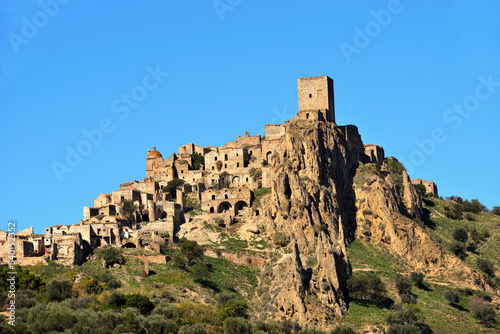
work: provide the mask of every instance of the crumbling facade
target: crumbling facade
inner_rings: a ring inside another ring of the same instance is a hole
[[[419,184],[425,186],[427,195],[428,194],[432,194],[437,197],[438,195],[438,191],[436,183],[432,181],[428,181],[420,179],[412,179],[411,182],[415,185]]]

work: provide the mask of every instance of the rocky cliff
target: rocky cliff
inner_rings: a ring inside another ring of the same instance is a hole
[[[417,223],[425,219],[420,196],[411,184],[410,178],[402,166],[394,159],[389,159],[382,165],[360,163],[364,158],[363,142],[355,126],[338,127],[332,124],[295,120],[281,140],[278,151],[272,156],[269,176],[272,181],[272,194],[262,199],[265,216],[261,221],[270,235],[274,235],[274,239],[286,246],[287,254],[279,260],[268,262],[261,278],[260,299],[265,308],[279,316],[286,316],[303,323],[321,324],[343,313],[347,308],[346,280],[352,272],[346,249],[356,236],[360,238],[370,238],[374,244],[383,244],[394,254],[401,256],[412,268],[422,270],[430,276],[455,275],[467,278],[456,284],[496,292],[495,288],[487,284],[482,275],[464,265],[460,260],[445,253]]]

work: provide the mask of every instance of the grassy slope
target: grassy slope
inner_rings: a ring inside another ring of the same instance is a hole
[[[437,333],[496,333],[500,331],[499,321],[493,328],[487,328],[478,323],[470,314],[467,308],[472,296],[461,294],[461,300],[458,307],[451,307],[444,297],[445,292],[454,289],[453,287],[439,284],[431,284],[426,281],[424,290],[414,286],[412,291],[418,298],[418,302],[425,318],[425,322]],[[425,208],[429,210],[431,220],[426,229],[435,240],[441,240],[441,246],[451,254],[448,250],[449,243],[453,240],[452,233],[456,227],[461,226],[468,228],[474,226],[480,230],[487,229],[491,235],[486,241],[480,244],[476,255],[469,252],[465,262],[473,268],[477,269],[476,258],[480,256],[493,262],[498,272],[500,265],[500,216],[483,213],[474,216],[476,221],[470,222],[463,220],[452,220],[445,217],[444,210],[447,201],[433,198],[427,200]],[[397,273],[408,276],[411,270],[401,259],[391,254],[380,245],[375,246],[365,241],[356,240],[348,249],[349,258],[354,272],[361,270],[372,270],[377,272],[387,286],[390,298],[397,301],[396,292],[394,284]],[[391,310],[374,305],[352,302],[342,321],[348,323],[361,330],[367,327],[378,327],[385,323],[384,319]]]

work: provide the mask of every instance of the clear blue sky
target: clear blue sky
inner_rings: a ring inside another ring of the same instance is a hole
[[[109,1],[28,0],[24,1],[3,1],[0,5],[0,127],[1,155],[0,229],[6,230],[7,220],[17,220],[20,229],[33,226],[39,234],[45,226],[76,223],[83,218],[82,209],[101,193],[118,189],[120,183],[145,178],[146,149],[156,146],[165,158],[190,141],[202,146],[222,145],[248,130],[252,136],[263,131],[264,123],[281,123],[295,114],[298,108],[296,77],[327,75],[335,80],[336,117],[338,125],[357,124],[365,142],[383,146],[387,156],[394,156],[405,162],[413,177],[436,181],[441,196],[459,195],[468,199],[477,198],[490,208],[499,204],[500,74],[500,1],[333,1],[329,0],[301,1],[226,0],[186,1],[157,0],[145,1]],[[85,155],[67,161],[68,149]],[[89,147],[85,134],[94,136]]]

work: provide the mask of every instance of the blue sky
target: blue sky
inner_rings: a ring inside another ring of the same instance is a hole
[[[499,143],[500,69],[500,0],[470,1],[342,1],[318,0],[311,2],[292,0],[283,1],[239,0],[173,1],[169,0],[92,2],[61,0],[21,1],[3,1],[0,5],[0,125],[2,190],[0,194],[0,229],[6,230],[7,220],[17,220],[19,229],[33,226],[39,234],[45,226],[76,223],[83,218],[82,209],[101,193],[118,189],[120,183],[145,178],[146,149],[156,146],[165,158],[190,141],[202,146],[222,145],[247,131],[252,135],[262,132],[265,123],[281,123],[294,115],[298,109],[296,77],[327,75],[335,80],[336,123],[357,125],[365,142],[383,146],[387,156],[394,156],[404,162],[412,177],[436,181],[441,196],[459,195],[469,199],[477,198],[490,208],[500,204],[498,170],[500,155],[496,149]]]

